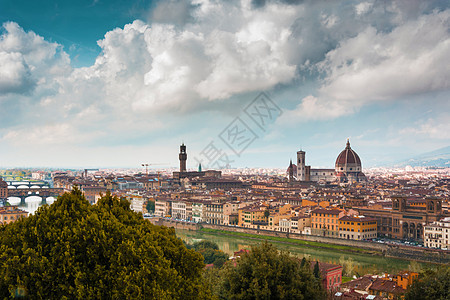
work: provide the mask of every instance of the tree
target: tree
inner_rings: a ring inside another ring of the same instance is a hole
[[[282,251],[280,252],[271,244],[266,242],[251,249],[250,253],[242,255],[235,263],[227,263],[221,271],[219,286],[213,289],[217,291],[221,299],[325,299],[326,295],[321,285],[319,280],[314,277],[308,266],[301,267],[298,259],[293,257],[287,252]]]
[[[408,289],[405,295],[405,300],[441,300],[450,299],[450,265],[442,266],[436,270],[427,270],[419,274],[419,279],[414,282]]]
[[[228,255],[219,249],[218,245],[215,243],[210,241],[204,240],[203,241],[197,242],[192,245],[193,250],[194,249],[204,257],[204,263],[207,264],[213,264],[215,267],[220,268],[223,266],[228,259]]]
[[[146,206],[147,212],[151,213],[150,212],[154,213],[153,212],[155,211],[155,202],[153,201],[148,200]]]
[[[319,263],[317,260],[314,266],[313,273],[315,277],[315,278],[320,279],[321,277]]]
[[[130,210],[128,201],[112,196],[108,193],[98,201],[97,205],[90,205],[78,189],[74,189],[71,193],[64,193],[54,204],[40,207],[35,214],[7,225],[0,227],[0,298],[8,298],[15,295],[25,295],[31,299],[73,299],[77,298],[96,299],[137,299],[141,298],[176,299],[182,298],[191,299],[208,298],[211,296],[202,283],[202,271],[204,264],[201,255],[192,250],[186,249],[180,239],[176,238],[174,229],[155,226],[138,214]]]

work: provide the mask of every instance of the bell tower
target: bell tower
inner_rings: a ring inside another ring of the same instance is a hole
[[[186,172],[186,164],[187,158],[186,147],[183,142],[182,145],[180,147],[179,159],[180,161],[180,172]]]
[[[300,151],[297,152],[297,180],[301,181],[305,181],[305,151],[300,150]]]

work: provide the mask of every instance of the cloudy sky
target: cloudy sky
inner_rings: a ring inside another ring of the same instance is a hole
[[[450,5],[445,1],[341,1],[228,1],[194,0],[190,1],[104,0],[65,1],[1,0],[0,8],[0,167],[137,167],[142,163],[158,163],[167,166],[177,166],[179,145],[183,142],[188,146],[188,168],[195,168],[198,160],[207,166],[225,158],[234,167],[285,167],[300,148],[307,152],[307,163],[315,167],[331,167],[348,137],[366,167],[381,165],[450,145]]]

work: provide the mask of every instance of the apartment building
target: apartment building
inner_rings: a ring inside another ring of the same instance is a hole
[[[344,216],[339,219],[339,238],[357,240],[362,240],[376,238],[377,236],[377,220],[374,218],[362,216]]]
[[[429,225],[425,226],[424,233],[424,247],[435,248],[450,250],[450,238],[449,240],[450,232],[450,217],[445,218],[440,220],[441,221],[436,221]]]

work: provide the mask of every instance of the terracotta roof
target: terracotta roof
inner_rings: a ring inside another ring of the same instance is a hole
[[[339,154],[336,160],[336,167],[341,166],[348,164],[356,164],[360,166],[361,166],[361,162],[359,156],[350,147],[350,142],[347,140],[346,148]]]
[[[371,287],[369,287],[369,291],[370,290],[385,292],[390,293],[398,295],[398,294],[402,294],[406,292],[407,291],[400,286],[394,281],[377,278],[373,283]]]

